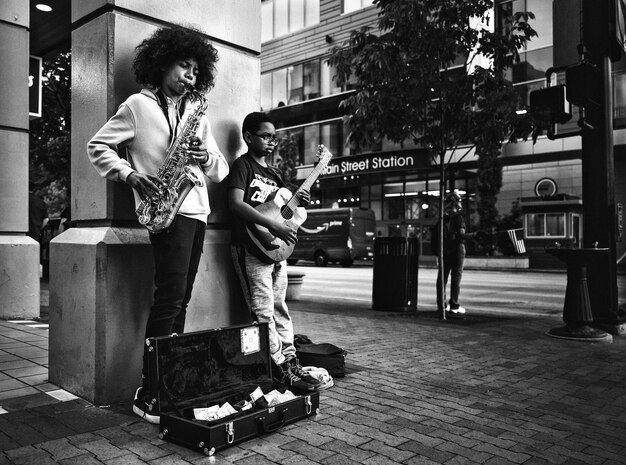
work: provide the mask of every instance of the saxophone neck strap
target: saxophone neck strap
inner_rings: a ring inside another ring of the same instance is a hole
[[[176,130],[177,130],[180,121],[185,111],[187,98],[186,97],[182,97],[179,105],[177,105],[178,110],[178,114],[176,120],[176,126],[172,128],[172,124],[170,120],[169,113],[168,101],[166,96],[160,87],[155,93],[158,103],[165,117],[168,124],[170,135],[170,142],[174,139]]]

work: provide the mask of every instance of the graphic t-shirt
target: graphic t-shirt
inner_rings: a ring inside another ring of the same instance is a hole
[[[272,167],[265,167],[256,162],[251,154],[247,153],[236,159],[231,168],[228,183],[229,189],[238,188],[244,190],[244,202],[254,207],[271,200],[278,189],[286,186],[285,185],[278,170]],[[231,242],[235,245],[244,245],[248,247],[250,251],[256,254],[255,248],[248,237],[246,229],[246,222],[235,216],[233,218],[233,229]]]

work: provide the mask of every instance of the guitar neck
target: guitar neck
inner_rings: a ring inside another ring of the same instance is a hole
[[[305,180],[296,191],[296,192],[288,202],[286,206],[293,211],[298,207],[298,199],[297,194],[302,191],[310,190],[311,187],[315,181],[319,176],[328,163],[328,159],[325,162],[321,161],[314,167],[312,171]]]

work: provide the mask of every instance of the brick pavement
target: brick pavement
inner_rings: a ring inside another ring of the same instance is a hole
[[[334,387],[321,393],[319,415],[207,457],[157,438],[158,428],[137,419],[130,411],[130,403],[99,408],[79,398],[63,397],[63,391],[48,383],[39,370],[11,372],[5,363],[18,359],[44,368],[48,362],[39,353],[47,337],[47,330],[0,321],[0,405],[8,413],[0,414],[0,464],[230,464],[341,465],[434,464],[626,464],[626,359],[626,337],[615,337],[613,343],[582,343],[546,337],[546,330],[561,325],[560,318],[499,317],[476,311],[462,319],[440,321],[433,313],[401,314],[379,312],[342,305],[301,301],[291,303],[297,332],[309,335],[315,342],[333,342],[349,350],[347,378],[337,379]],[[3,386],[24,382],[32,375],[31,383],[13,397]]]

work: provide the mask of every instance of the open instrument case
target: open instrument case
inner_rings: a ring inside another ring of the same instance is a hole
[[[254,403],[251,408],[214,420],[198,420],[193,409],[204,409],[227,402],[232,406],[250,399],[250,394],[259,387],[265,395],[276,389],[282,393],[287,389],[284,385],[272,382],[267,323],[236,326],[191,333],[146,339],[144,374],[147,378],[147,387],[153,406],[160,414],[160,438],[200,451],[207,455],[254,437],[277,430],[282,426],[316,414],[319,410],[319,392],[290,390],[296,397],[284,402],[269,406],[263,399]]]

